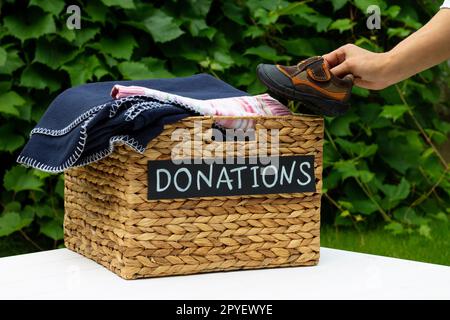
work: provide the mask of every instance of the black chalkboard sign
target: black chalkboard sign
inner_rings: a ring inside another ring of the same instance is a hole
[[[222,159],[216,162],[211,159],[207,163],[193,160],[189,163],[176,164],[169,160],[162,160],[148,161],[148,200],[217,196],[246,195],[290,193],[315,192],[314,155],[295,156],[288,156],[257,158],[235,158],[234,163],[227,163]]]

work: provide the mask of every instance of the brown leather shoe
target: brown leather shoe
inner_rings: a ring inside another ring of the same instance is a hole
[[[346,112],[350,107],[348,102],[351,95],[351,91],[353,84],[353,76],[349,75],[341,79],[332,74],[322,57],[317,56],[306,59],[294,66],[287,66],[263,64],[258,65],[257,70],[258,77],[262,83],[268,87],[270,91],[283,98],[302,102],[307,107],[316,113],[328,116],[333,116],[340,115]]]

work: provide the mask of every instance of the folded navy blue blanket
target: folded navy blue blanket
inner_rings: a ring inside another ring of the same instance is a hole
[[[114,100],[110,95],[112,87],[116,84],[128,86],[142,86],[191,98],[203,100],[245,96],[249,95],[233,87],[226,83],[206,74],[199,74],[188,77],[131,81],[115,81],[91,83],[68,89],[57,96],[30,135],[30,139],[17,159],[19,163],[48,172],[61,172],[71,167],[82,166],[107,156],[113,151],[115,142],[123,142],[139,152],[143,153],[149,141],[161,133],[165,124],[173,123],[194,114],[190,109],[165,101],[160,101],[147,96],[132,96]]]

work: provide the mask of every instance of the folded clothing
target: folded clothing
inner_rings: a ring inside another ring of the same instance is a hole
[[[273,114],[285,114],[290,111],[275,100],[267,96],[257,98],[235,88],[224,82],[206,74],[200,74],[192,76],[179,78],[90,83],[66,90],[56,97],[35,128],[31,131],[30,138],[18,158],[16,162],[47,172],[57,173],[72,167],[82,166],[106,157],[114,150],[114,144],[120,142],[126,144],[138,152],[143,153],[149,141],[162,132],[165,124],[173,123],[193,114],[216,114],[235,115],[226,112],[234,109],[239,110],[247,100],[255,104],[252,108],[269,111]],[[210,100],[219,101],[238,97],[241,104],[231,104],[234,99],[229,100],[227,109],[218,108],[218,114],[212,111],[216,103],[202,103]],[[127,94],[123,88],[142,88],[147,90],[143,93]],[[248,123],[219,123],[224,127],[247,127]],[[246,111],[241,115],[255,115],[263,111],[254,112]],[[111,92],[116,99],[112,99]]]
[[[111,91],[111,96],[115,99],[119,99],[136,95],[151,97],[151,98],[184,107],[189,110],[201,115],[222,116],[234,116],[245,117],[259,115],[287,115],[291,114],[288,108],[272,97],[268,94],[264,94],[253,96],[242,96],[216,99],[200,100],[154,89],[137,86],[125,86],[116,84]],[[253,127],[254,123],[252,120],[243,118],[239,119],[230,119],[217,121],[218,125],[226,128],[243,129],[247,129]]]

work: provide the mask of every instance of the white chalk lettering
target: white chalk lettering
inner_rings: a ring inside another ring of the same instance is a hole
[[[184,192],[189,189],[192,181],[192,177],[190,171],[186,168],[181,168],[175,173],[174,178],[174,184],[176,189],[180,192]],[[178,183],[178,179],[177,179],[179,174],[182,173],[183,171],[186,175],[188,179],[188,183],[187,183],[185,188],[181,188]]]
[[[272,188],[277,183],[278,177],[278,172],[277,168],[273,165],[269,165],[269,166],[264,167],[262,171],[262,180],[264,185],[268,188]],[[267,176],[272,176],[273,178],[273,182],[269,184],[266,179]],[[270,174],[266,172],[270,169],[271,169],[272,172]]]
[[[216,189],[219,189],[221,184],[224,182],[227,183],[229,190],[233,190],[233,188],[232,184],[233,180],[229,177],[226,167],[223,167],[219,176],[219,178],[217,182]],[[225,179],[221,178],[224,176],[225,176]]]
[[[207,185],[210,189],[212,187],[213,171],[213,166],[214,165],[210,164],[209,169],[209,177],[206,177],[206,175],[204,175],[202,171],[199,170],[197,176],[197,190],[199,190],[201,189],[200,184],[200,179],[202,179]]]
[[[302,186],[309,184],[311,181],[311,177],[308,173],[304,171],[303,166],[306,166],[308,169],[312,167],[311,166],[309,162],[302,162],[300,165],[300,169],[301,173],[307,177],[307,180],[305,182],[301,182],[300,179],[297,179],[297,183]]]
[[[296,161],[293,161],[291,165],[289,176],[287,175],[287,171],[284,165],[281,169],[280,180],[280,185],[283,185],[283,182],[285,178],[288,184],[291,184],[296,163]]]
[[[162,192],[166,190],[170,185],[171,181],[171,177],[170,172],[166,169],[157,169],[156,174],[157,182],[156,180],[157,188],[156,186],[157,192]],[[161,182],[160,173],[162,173],[166,174],[168,180],[167,184],[163,189],[161,186]]]
[[[260,186],[259,185],[257,181],[257,169],[258,171],[260,167],[258,166],[254,166],[250,168],[253,172],[253,176],[254,180],[253,178],[254,184],[253,182],[252,188],[256,188]]]
[[[238,182],[238,189],[241,189],[242,187],[241,175],[241,171],[247,168],[247,166],[245,166],[236,168],[230,170],[230,172],[237,172]]]

